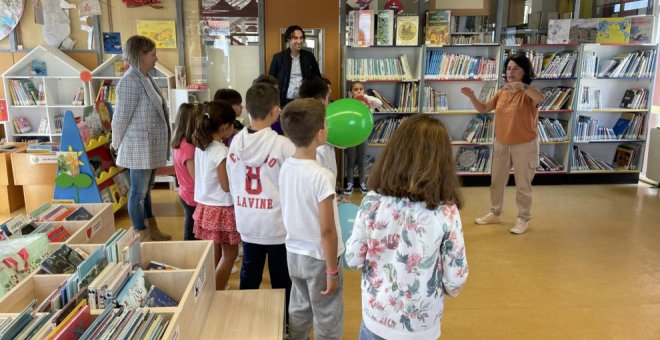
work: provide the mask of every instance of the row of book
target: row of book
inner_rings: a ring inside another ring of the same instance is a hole
[[[525,53],[532,63],[534,72],[537,78],[547,78],[551,79],[570,78],[575,76],[575,69],[577,62],[578,55],[577,51],[550,52],[544,53],[532,50],[529,50]]]
[[[638,166],[640,159],[642,155],[641,151],[642,149],[641,145],[637,144],[632,144],[628,143],[619,145],[616,150],[613,162],[613,168],[620,170],[638,170]]]
[[[579,109],[601,109],[601,92],[599,88],[587,86],[583,86],[582,89],[578,105]]]
[[[473,118],[469,121],[467,126],[464,131],[463,135],[463,139],[467,142],[472,143],[493,143],[494,127],[492,117],[488,115],[479,115]]]
[[[458,151],[456,158],[457,171],[459,172],[480,173],[489,171],[490,165],[490,147],[484,146],[461,146]]]
[[[470,79],[497,80],[497,65],[495,60],[490,58],[478,56],[472,56],[464,54],[448,53],[444,53],[440,50],[427,50],[426,55],[426,60],[425,79]]]
[[[384,144],[388,143],[392,136],[394,132],[406,118],[407,117],[400,117],[384,118],[375,122],[374,127],[370,136],[368,140],[370,144]]]
[[[639,50],[634,52],[620,52],[613,57],[603,60],[599,60],[595,51],[586,51],[582,61],[582,77],[588,77],[627,78],[629,77],[638,78],[643,78],[652,77],[654,72],[656,59],[656,50]]]
[[[348,58],[346,64],[347,80],[351,81],[372,80],[413,80],[408,61],[407,55],[403,54],[398,58],[370,58],[360,59]]]
[[[572,164],[571,169],[574,171],[601,170],[614,170],[614,168],[609,164],[582,150],[580,150],[578,146],[574,146],[574,151],[572,154]]]
[[[460,35],[451,35],[451,45],[469,45],[486,44],[490,44],[494,43],[492,33],[488,32],[484,32],[480,34]],[[463,16],[460,17],[463,18]]]
[[[397,97],[398,107],[400,112],[416,112],[418,109],[419,88],[418,83],[410,82],[398,84],[398,99]]]
[[[447,96],[445,92],[438,91],[432,87],[425,87],[424,94],[424,112],[440,112],[448,110],[448,105]]]
[[[372,89],[368,89],[370,90],[367,90],[367,94],[373,96],[377,98],[382,102],[381,106],[375,109],[376,112],[397,112],[399,111],[391,101],[383,95],[377,91]]]
[[[576,127],[575,140],[580,141],[607,140],[623,139],[640,140],[644,138],[644,129],[645,115],[632,113],[624,113],[617,121],[612,128],[599,125],[599,121],[589,116],[579,115]]]
[[[556,160],[547,154],[541,151],[539,154],[539,165],[537,168],[537,172],[563,171],[564,166]]]
[[[50,242],[65,242],[70,235],[69,231],[61,224],[57,222],[90,220],[93,216],[83,207],[74,208],[70,207],[72,209],[65,209],[53,211],[51,216],[46,220],[39,220],[32,218],[28,218],[23,215],[17,215],[0,225],[0,240],[5,240],[14,238],[18,236],[23,236],[32,234],[45,233]]]
[[[72,101],[72,105],[77,106],[81,106],[85,105],[85,94],[84,89],[83,87],[79,87],[74,94],[74,97]]]
[[[116,86],[103,82],[105,83],[101,85],[96,101],[102,100],[110,103],[114,105],[116,101]]]
[[[537,128],[539,136],[541,142],[555,142],[568,141],[568,136],[565,129],[568,125],[568,122],[559,119],[555,119],[544,117],[539,117],[537,124]]]
[[[84,300],[64,312],[52,312],[45,314],[36,314],[36,308],[37,300],[35,299],[15,317],[0,318],[0,338],[20,340],[31,339],[54,339],[59,340],[78,339],[82,340],[97,339],[161,339],[170,321],[146,309],[128,308],[122,308],[116,311],[111,308],[106,309],[92,321],[91,309]]]
[[[27,106],[46,105],[46,99],[43,82],[39,83],[38,87],[35,86],[31,79],[8,79],[7,83],[10,97],[14,106]]]
[[[419,17],[415,15],[395,15],[393,10],[384,9],[376,11],[372,10],[358,10],[349,12],[347,16],[346,41],[348,46],[357,47],[384,46],[393,46],[395,42],[397,46],[417,46],[419,42]],[[450,44],[451,30],[451,11],[446,11],[427,12],[425,34],[425,45],[430,46],[443,46]],[[396,19],[396,32],[395,29],[395,17]]]
[[[627,89],[620,103],[620,108],[635,109],[644,109],[648,107],[648,100],[649,92],[647,89],[639,88],[635,88],[633,89]]]
[[[541,90],[544,95],[544,100],[539,106],[539,110],[554,110],[571,109],[572,105],[572,101],[574,89],[573,87],[568,87],[561,86],[557,87],[546,87]]]

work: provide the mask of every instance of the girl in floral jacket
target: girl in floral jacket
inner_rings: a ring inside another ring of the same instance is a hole
[[[468,271],[459,209],[462,205],[449,136],[441,122],[425,115],[418,115],[406,119],[396,131],[369,176],[368,185],[372,190],[363,199],[355,221],[353,232],[346,245],[346,259],[349,267],[362,269],[362,322],[359,339],[435,339],[439,337],[444,295],[456,296],[461,290],[468,276]]]

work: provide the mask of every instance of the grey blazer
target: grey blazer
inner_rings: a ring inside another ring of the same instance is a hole
[[[155,81],[149,76],[145,76],[140,72],[131,67],[119,82],[116,88],[116,105],[112,120],[112,147],[118,151],[117,165],[131,169],[155,169],[166,165],[169,151],[170,130],[166,103]]]

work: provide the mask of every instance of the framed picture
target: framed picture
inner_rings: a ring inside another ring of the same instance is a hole
[[[490,0],[463,0],[459,1],[449,0],[432,0],[429,9],[430,11],[441,10],[451,10],[451,15],[456,16],[469,16],[490,15]]]

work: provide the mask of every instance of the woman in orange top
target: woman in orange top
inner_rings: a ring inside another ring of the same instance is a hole
[[[494,152],[492,164],[490,193],[491,197],[491,207],[489,213],[475,220],[475,224],[489,224],[500,223],[500,215],[502,211],[504,190],[508,181],[510,168],[513,164],[516,187],[516,201],[518,209],[518,217],[515,225],[509,232],[516,234],[523,234],[527,229],[531,214],[532,196],[531,183],[539,163],[539,149],[537,125],[538,115],[538,106],[544,99],[544,95],[536,88],[529,85],[534,75],[531,63],[524,54],[515,54],[506,59],[506,83],[495,94],[490,100],[483,102],[478,100],[472,88],[464,87],[460,91],[469,98],[475,109],[481,113],[495,111],[495,129]]]

